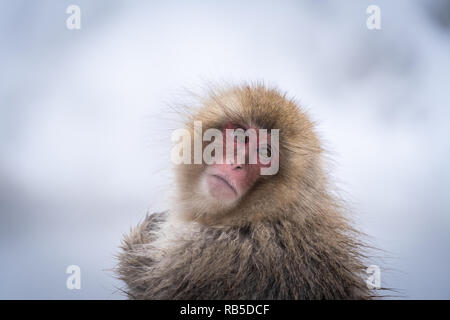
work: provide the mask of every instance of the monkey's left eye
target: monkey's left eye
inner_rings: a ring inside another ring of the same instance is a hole
[[[261,158],[266,160],[271,158],[272,154],[271,147],[270,145],[262,145],[258,147],[258,153]]]

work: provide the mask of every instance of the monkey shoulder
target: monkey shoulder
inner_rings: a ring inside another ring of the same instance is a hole
[[[129,250],[138,245],[149,243],[154,240],[157,236],[157,232],[161,227],[163,223],[167,220],[167,212],[161,212],[155,213],[147,214],[143,221],[133,228],[130,231],[126,236],[125,234],[122,244],[122,249]]]
[[[149,252],[149,245],[157,239],[159,230],[164,222],[167,218],[167,212],[147,214],[143,221],[130,230],[128,234],[123,237],[121,248],[121,252],[118,258],[118,265],[115,271],[122,280],[128,285],[124,290],[130,298],[137,299],[141,299],[145,298],[145,292],[147,285],[147,281],[145,274],[154,264],[154,259]]]

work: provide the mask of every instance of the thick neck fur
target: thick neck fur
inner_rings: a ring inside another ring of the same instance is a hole
[[[218,219],[211,223],[186,219],[174,213],[150,215],[125,241],[120,270],[124,280],[128,283],[130,297],[141,299],[370,299],[372,294],[363,280],[362,246],[357,239],[358,235],[345,220],[338,204],[326,191],[323,184],[300,180],[302,192],[297,193],[297,201],[279,207],[275,215],[258,215],[255,208],[254,216],[247,219],[240,218],[224,224]]]
[[[345,225],[328,221],[318,221],[308,218],[300,224],[296,220],[282,219],[274,223],[262,221],[256,224],[238,227],[208,227],[195,223],[187,224],[162,217],[159,227],[151,231],[147,227],[155,217],[149,216],[144,223],[125,240],[119,272],[128,285],[129,296],[138,299],[368,299],[371,295],[361,276],[363,266],[358,255],[359,246],[347,232]]]

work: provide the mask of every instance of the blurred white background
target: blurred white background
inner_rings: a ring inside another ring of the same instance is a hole
[[[166,209],[165,196],[170,185],[170,132],[177,127],[168,104],[181,101],[183,88],[199,91],[209,80],[233,82],[263,80],[284,90],[301,101],[314,119],[335,163],[331,172],[353,209],[358,227],[370,235],[375,245],[387,252],[386,267],[393,269],[382,273],[382,285],[400,289],[402,298],[450,298],[450,89],[450,1],[365,1],[261,1],[35,1],[1,0],[0,5],[0,298],[120,299],[124,297],[117,289],[124,285],[108,270],[114,267],[122,235],[143,218],[146,212]],[[81,290],[67,290],[65,268],[72,264],[81,266]],[[382,30],[368,30],[366,8],[372,3],[381,7]],[[81,7],[81,30],[68,30],[66,9],[71,3]]]

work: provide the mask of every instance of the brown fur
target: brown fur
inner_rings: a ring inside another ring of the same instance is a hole
[[[312,123],[296,103],[274,89],[269,89],[261,85],[252,86],[246,85],[213,93],[203,101],[203,107],[192,114],[185,125],[192,131],[194,119],[203,121],[203,130],[210,128],[220,128],[228,121],[270,129],[280,128],[280,168],[276,176],[263,176],[234,208],[210,208],[195,189],[204,165],[180,165],[176,167],[177,192],[173,208],[169,212],[150,215],[124,239],[118,272],[127,285],[129,297],[137,299],[369,299],[373,295],[364,282],[363,245],[358,241],[359,235],[350,225],[344,216],[344,210],[330,192],[322,165],[322,151]]]

